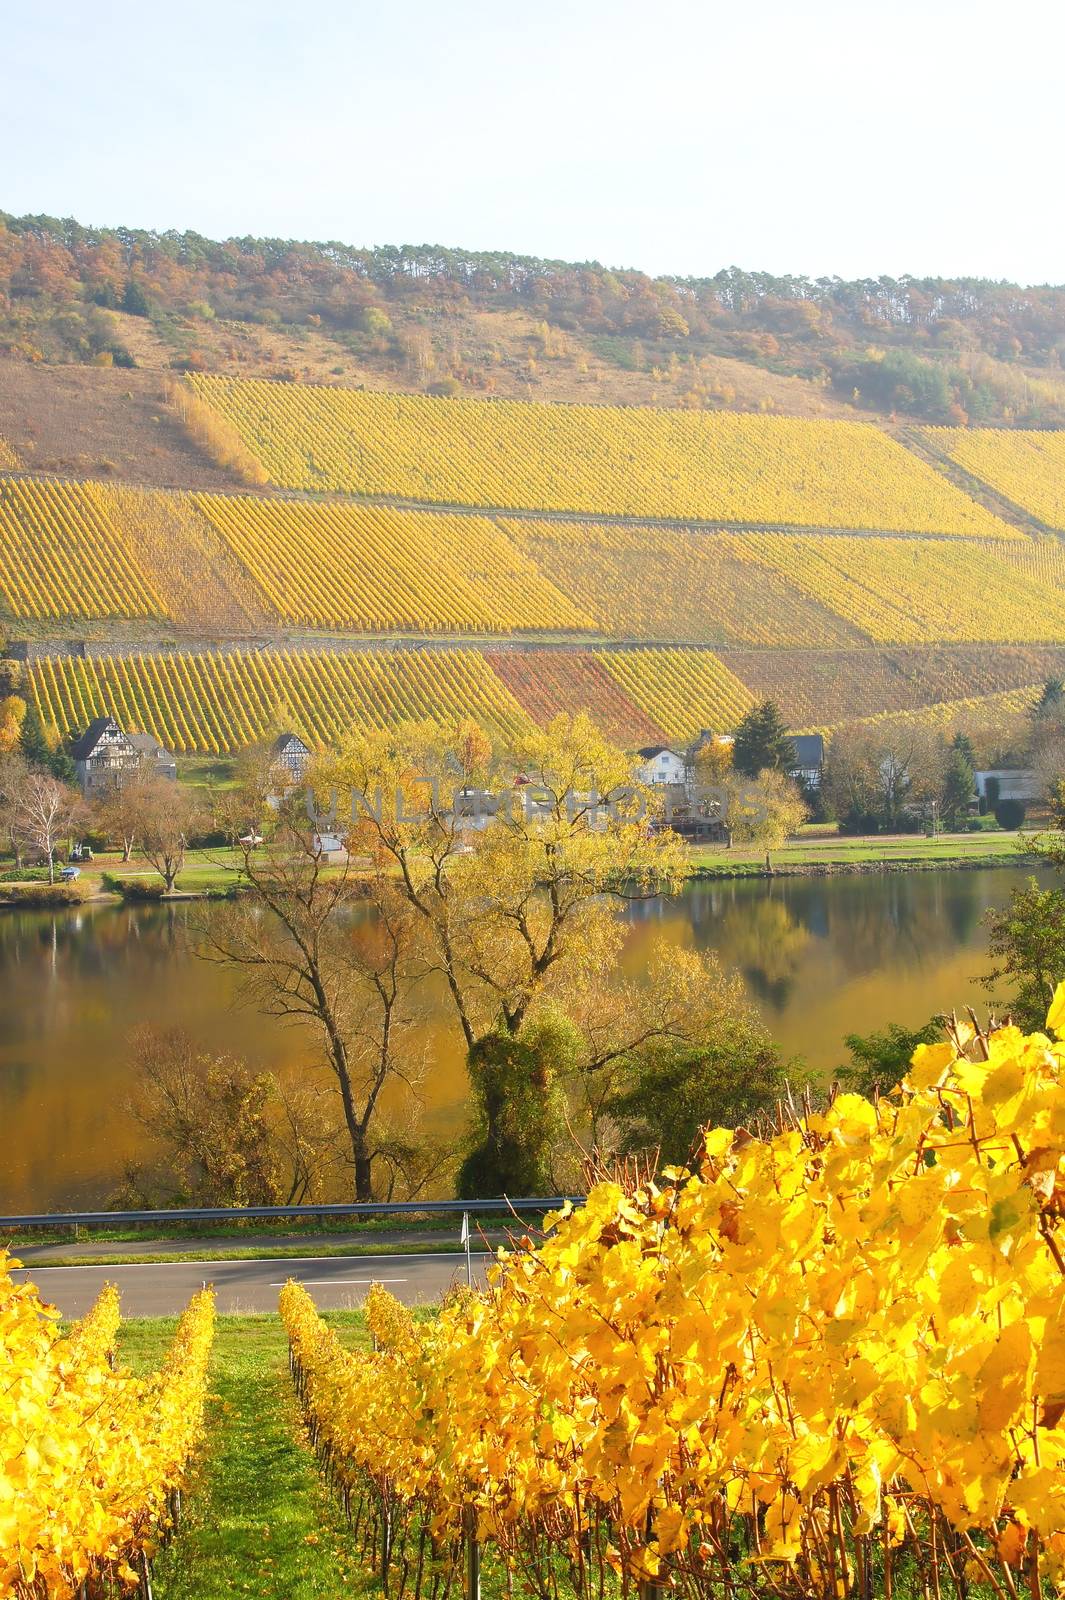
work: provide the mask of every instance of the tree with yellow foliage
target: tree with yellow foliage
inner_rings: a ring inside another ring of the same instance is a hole
[[[646,814],[654,796],[635,782],[632,759],[610,744],[584,714],[556,717],[547,727],[519,737],[506,757],[497,757],[482,730],[467,721],[450,730],[434,723],[409,724],[391,733],[357,732],[320,771],[320,789],[357,798],[346,822],[351,849],[369,853],[411,907],[428,966],[442,976],[468,1053],[485,1116],[484,1140],[503,1149],[503,1104],[487,1087],[506,1056],[511,1072],[522,1053],[515,1049],[535,1005],[564,1000],[569,989],[614,969],[620,936],[619,912],[629,900],[674,890],[687,871],[679,844],[669,832],[654,832]]]

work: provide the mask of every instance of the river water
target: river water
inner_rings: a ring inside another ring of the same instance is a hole
[[[139,1025],[182,1026],[213,1051],[225,1051],[280,1070],[304,1071],[315,1054],[308,1034],[240,1006],[233,975],[194,956],[189,931],[211,908],[181,902],[168,907],[94,907],[59,913],[0,911],[0,1211],[24,1211],[104,1204],[143,1137],[128,1113],[131,1032]],[[725,965],[738,970],[784,1051],[828,1073],[846,1057],[840,1041],[847,1032],[868,1032],[892,1020],[916,1027],[937,1011],[988,1000],[979,980],[989,965],[983,919],[989,909],[1003,905],[1024,874],[1003,867],[899,874],[695,882],[678,897],[632,907],[625,965],[636,972],[652,936],[661,932],[679,945],[715,949]],[[424,1027],[429,1063],[423,1092],[429,1120],[439,1129],[460,1131],[465,1121],[465,1073],[448,1028],[428,1016]]]

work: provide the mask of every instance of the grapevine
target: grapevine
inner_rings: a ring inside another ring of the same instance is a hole
[[[196,1294],[183,1315],[161,1369],[142,1380],[111,1364],[118,1323],[117,1294],[107,1287],[90,1314],[64,1338],[33,1284],[17,1286],[11,1281],[7,1257],[0,1257],[0,1388],[5,1400],[0,1416],[0,1600],[70,1600],[80,1592],[95,1596],[129,1590],[141,1582],[143,1567],[171,1525],[173,1495],[183,1486],[190,1454],[201,1436],[215,1304],[209,1290]]]
[[[459,399],[450,400],[196,374],[190,380],[196,393],[237,429],[245,446],[263,463],[275,483],[301,489],[330,490],[459,506],[599,513],[744,524],[776,524],[1009,538],[1016,531],[955,488],[947,478],[871,424],[735,414]]]
[[[902,1088],[876,1102],[843,1093],[821,1111],[795,1106],[757,1137],[745,1130],[708,1131],[691,1172],[667,1171],[660,1181],[598,1182],[582,1209],[549,1219],[547,1240],[502,1251],[484,1295],[462,1294],[431,1324],[414,1324],[378,1290],[370,1312],[374,1351],[343,1351],[302,1288],[290,1283],[280,1297],[297,1385],[317,1446],[388,1575],[390,1552],[402,1549],[397,1589],[411,1581],[409,1552],[429,1535],[436,1561],[450,1561],[473,1533],[539,1593],[538,1576],[564,1571],[579,1597],[602,1595],[604,1581],[657,1582],[696,1595],[967,1594],[974,1584],[1008,1597],[1065,1579],[1065,1265],[1060,1234],[1065,1188],[1065,1043],[1003,1025],[986,1033],[954,1021],[947,1042],[919,1047]],[[1047,1019],[1051,1034],[1065,1034],[1065,984]]]

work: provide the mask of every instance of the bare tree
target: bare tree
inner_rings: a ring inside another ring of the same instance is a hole
[[[137,824],[141,852],[163,879],[167,893],[172,892],[177,878],[184,866],[189,840],[202,820],[199,802],[189,791],[173,781],[160,777],[151,777],[140,786],[137,804]]]
[[[313,1027],[339,1092],[358,1202],[374,1199],[376,1166],[390,1172],[390,1187],[417,1168],[411,1136],[385,1124],[380,1103],[387,1084],[404,1084],[413,1100],[419,1080],[420,1058],[412,1032],[411,989],[424,971],[415,948],[414,916],[406,900],[382,879],[373,883],[372,905],[367,885],[355,876],[349,861],[330,867],[320,840],[295,812],[283,807],[267,844],[237,841],[249,892],[205,926],[201,954],[239,969],[246,998],[267,1014]]]
[[[16,807],[16,826],[29,843],[46,857],[49,871],[49,882],[54,884],[56,847],[61,840],[70,836],[83,817],[84,805],[81,795],[48,773],[32,768],[17,792]]]
[[[116,841],[121,845],[123,863],[130,862],[143,827],[145,804],[151,802],[155,785],[161,780],[146,762],[127,773],[98,799],[94,807],[94,819],[101,832],[110,840]]]
[[[274,1072],[253,1072],[243,1060],[203,1051],[184,1030],[143,1027],[132,1036],[135,1089],[129,1111],[162,1150],[153,1166],[140,1163],[126,1167],[123,1198],[138,1204],[162,1200],[209,1205],[298,1204],[321,1196],[329,1174],[338,1164],[338,1125],[328,1114],[323,1094],[311,1084],[290,1085]]]

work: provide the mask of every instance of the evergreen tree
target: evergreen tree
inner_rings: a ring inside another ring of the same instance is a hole
[[[27,706],[20,733],[19,746],[22,754],[30,765],[51,770],[52,758],[53,753],[47,739],[44,724],[37,706],[31,702]]]
[[[125,286],[122,304],[122,310],[129,314],[148,318],[152,309],[145,291],[137,281],[130,277]]]
[[[795,763],[795,750],[782,717],[775,703],[767,699],[747,712],[736,729],[733,750],[733,767],[739,774],[754,778],[767,769],[787,772]]]
[[[963,751],[954,746],[949,757],[943,786],[942,805],[943,815],[956,825],[959,816],[964,814],[975,795],[975,782],[973,768]]]
[[[977,765],[976,753],[971,739],[965,732],[957,731],[951,743],[951,750],[960,752],[965,758],[970,768],[975,772]]]

